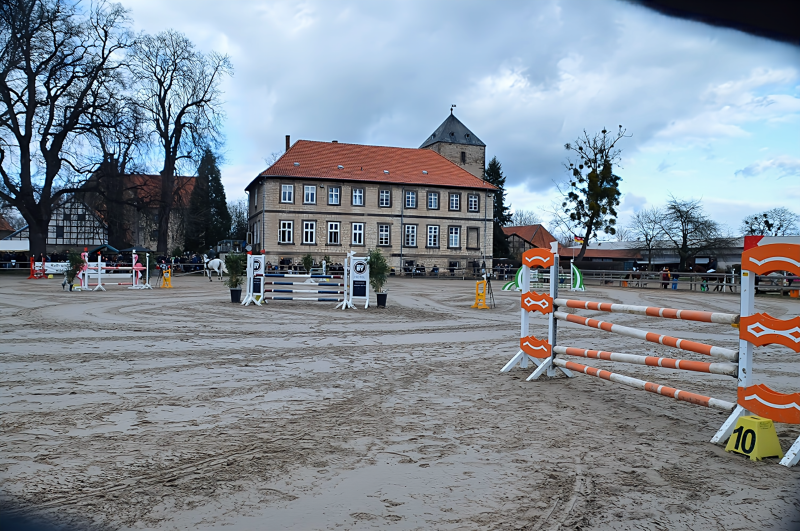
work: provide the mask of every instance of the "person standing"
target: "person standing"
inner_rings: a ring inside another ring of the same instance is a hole
[[[662,286],[663,289],[668,289],[670,277],[669,268],[665,266],[662,270],[661,274]]]

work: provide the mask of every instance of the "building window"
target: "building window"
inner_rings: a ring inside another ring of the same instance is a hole
[[[293,221],[280,221],[279,238],[279,243],[288,244],[293,243]]]
[[[316,185],[305,185],[304,188],[304,201],[303,199],[304,204],[316,204]]]
[[[460,156],[462,165],[466,163],[466,153],[465,151],[461,151]]]
[[[439,209],[439,192],[428,192],[428,209],[437,210]]]
[[[456,211],[460,210],[460,194],[456,193],[451,193],[449,197],[449,210]]]
[[[379,224],[378,227],[378,246],[390,246],[390,225],[386,224]]]
[[[340,222],[328,222],[328,234],[327,243],[330,245],[340,245]]]
[[[65,238],[64,237],[64,226],[60,226],[58,224],[55,228],[55,237],[61,239]]]
[[[391,207],[391,190],[379,190],[379,207]]]
[[[254,209],[257,208],[258,204],[258,188],[257,186],[253,194],[254,205]]]
[[[352,191],[352,202],[353,206],[364,206],[364,188],[354,188]]]
[[[316,244],[316,237],[315,239],[316,231],[316,221],[303,221],[303,244]]]
[[[281,187],[281,203],[294,203],[293,192],[294,186],[290,184],[282,184]]]
[[[409,208],[413,209],[417,208],[417,196],[416,191],[405,191],[405,208]]]
[[[364,245],[364,223],[352,223],[352,239],[351,241],[352,245]]]
[[[405,225],[404,232],[404,247],[416,247],[417,243],[417,225]]]
[[[427,238],[427,247],[434,248],[439,248],[439,226],[435,225],[431,225],[426,229],[428,229]]]
[[[341,189],[340,187],[329,187],[328,192],[328,205],[340,205],[340,201]]]
[[[467,249],[479,249],[480,245],[479,244],[479,228],[467,228]]]
[[[480,210],[479,199],[479,195],[470,194],[468,197],[468,212],[479,212]]]
[[[448,248],[460,248],[460,227],[449,227],[449,237]]]

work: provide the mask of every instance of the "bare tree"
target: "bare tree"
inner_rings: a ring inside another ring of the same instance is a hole
[[[587,131],[573,143],[565,143],[565,148],[570,154],[565,165],[570,174],[569,187],[566,191],[561,190],[564,197],[561,207],[567,218],[562,222],[584,240],[576,260],[582,260],[591,237],[596,239],[598,230],[614,236],[620,195],[619,184],[621,178],[613,173],[613,166],[618,164],[621,157],[621,150],[615,146],[625,135],[625,131],[620,124],[617,133],[611,133],[605,129],[589,138]]]
[[[710,254],[733,245],[733,241],[723,236],[720,225],[709,218],[704,214],[701,200],[680,200],[672,197],[664,210],[664,215],[659,220],[658,224],[666,240],[671,243],[680,258],[679,270],[685,271],[689,261],[701,254]]]
[[[633,216],[628,228],[632,236],[636,241],[636,249],[648,253],[648,271],[652,269],[652,261],[654,250],[658,241],[663,240],[665,236],[662,227],[665,223],[665,212],[657,207],[650,207],[652,208],[642,209]]]
[[[246,199],[240,199],[228,201],[228,209],[231,215],[232,220],[231,235],[231,239],[242,241],[246,239],[247,233],[249,231],[248,214],[248,204]]]
[[[134,44],[131,62],[131,71],[137,86],[136,99],[148,123],[149,132],[154,136],[162,159],[160,201],[158,208],[158,252],[167,253],[171,213],[175,201],[176,187],[176,173],[182,161],[193,159],[192,172],[205,148],[218,142],[220,134],[219,127],[223,116],[221,82],[224,76],[233,74],[229,57],[215,52],[204,54],[195,50],[192,42],[184,34],[171,30],[154,35],[141,35]]]
[[[793,235],[798,234],[798,215],[787,208],[783,207],[779,207],[763,212],[745,217],[742,222],[741,229],[742,234],[747,235],[780,236]]]
[[[542,222],[538,214],[532,210],[516,210],[512,213],[510,225],[513,226],[525,226],[541,224]]]
[[[91,116],[109,105],[120,66],[119,55],[128,45],[128,22],[125,10],[120,6],[101,2],[91,5],[85,13],[73,2],[65,0],[8,0],[0,3],[0,99],[4,103],[0,110],[0,199],[16,207],[29,225],[31,254],[45,253],[48,227],[54,208],[66,194],[78,191],[86,176],[81,163],[86,133],[93,127]]]

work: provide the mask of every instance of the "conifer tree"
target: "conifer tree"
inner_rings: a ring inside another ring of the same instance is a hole
[[[490,161],[484,173],[484,179],[491,184],[498,188],[493,194],[494,203],[493,236],[493,257],[507,257],[509,253],[508,243],[502,227],[508,224],[511,220],[510,208],[505,205],[505,183],[506,179],[502,172],[502,168],[501,163],[494,156]]]
[[[221,173],[218,167],[216,158],[211,150],[206,149],[200,161],[197,178],[191,196],[186,234],[186,248],[198,251],[203,251],[229,236],[231,226],[231,215],[228,209],[224,188],[221,182]]]

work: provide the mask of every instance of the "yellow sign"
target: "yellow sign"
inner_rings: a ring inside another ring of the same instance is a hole
[[[738,419],[736,427],[728,442],[725,450],[749,456],[751,460],[757,461],[767,457],[774,457],[783,458],[783,453],[772,420],[756,416],[743,416]]]
[[[172,269],[168,268],[163,271],[163,283],[161,287],[162,288],[171,288],[173,287],[171,283],[171,270]]]
[[[486,288],[487,282],[484,280],[476,282],[476,293],[475,302],[472,306],[472,308],[485,309],[490,309],[486,302]]]

